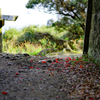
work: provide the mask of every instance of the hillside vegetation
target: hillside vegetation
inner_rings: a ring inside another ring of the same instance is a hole
[[[41,27],[33,25],[30,25],[30,26],[22,28],[23,29],[18,30],[13,28],[9,28],[9,30],[6,30],[4,34],[3,35],[3,52],[10,53],[27,53],[31,55],[38,55],[40,51],[45,50],[50,50],[46,53],[51,52],[62,50],[71,51],[71,50],[78,51],[82,50],[83,46],[83,36],[79,37],[81,38],[72,39],[74,38],[70,39],[69,38],[67,35],[68,34],[67,30],[64,30],[60,32],[55,29],[55,27],[49,26],[50,27],[46,26],[41,26]],[[42,57],[44,54],[43,52],[43,54]]]

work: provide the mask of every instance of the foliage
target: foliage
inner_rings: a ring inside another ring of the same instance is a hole
[[[20,45],[16,46],[15,47],[15,42],[13,41],[8,41],[10,40],[6,41],[3,40],[3,52],[15,54],[18,53],[27,53],[31,55],[37,55],[43,48],[42,49],[41,45],[36,44],[32,44],[29,42],[21,43]]]
[[[29,32],[26,32],[20,36],[18,37],[20,38],[17,38],[18,43],[24,43],[25,41],[29,41],[30,42],[34,41],[34,34]]]
[[[16,38],[16,36],[20,35],[19,34],[19,31],[17,29],[13,28],[9,28],[9,30],[5,30],[4,34],[3,35],[3,39],[7,41],[8,40],[12,40]]]
[[[48,36],[47,38],[45,35],[45,37],[39,40],[39,41],[43,47],[48,48],[56,48],[57,45],[55,41],[50,40]]]
[[[86,14],[87,0],[29,0],[29,1],[26,6],[28,8],[33,8],[37,7],[41,9],[43,9],[40,7],[42,7],[46,10],[48,10],[45,12],[52,12],[56,11],[57,15],[58,13],[61,18],[58,21],[54,22],[51,18],[47,23],[48,26],[52,24],[52,26],[56,28],[57,31],[62,32],[64,28],[65,29],[70,32],[67,33],[72,35],[70,36],[73,36],[74,34],[75,39],[80,38],[80,36],[84,34],[84,30],[85,24]],[[68,28],[69,26],[69,30]],[[76,35],[78,36],[75,36]]]
[[[26,6],[28,8],[35,8],[35,6],[38,6],[38,8],[41,8],[41,6],[48,9],[46,10],[50,12],[51,12],[55,10],[56,12],[65,16],[69,16],[73,19],[78,18],[76,19],[81,19],[79,18],[84,17],[83,14],[85,11],[84,10],[86,7],[87,0],[29,0]]]
[[[69,40],[75,39],[73,40],[77,39],[82,38],[80,37],[84,35],[84,30],[83,30],[81,26],[80,28],[80,23],[79,22],[75,22],[75,23],[69,25],[67,35],[66,37],[69,37]]]
[[[35,29],[39,26],[32,25],[27,26],[29,27],[24,27],[21,29],[21,33],[30,32],[30,33],[34,33]]]
[[[30,26],[22,28],[21,30],[13,29],[10,28],[8,31],[7,29],[3,35],[3,50],[4,52],[13,53],[17,53],[26,52],[32,55],[33,54],[37,55],[39,52],[40,51],[43,49],[48,48],[59,48],[60,45],[57,44],[56,40],[60,40],[60,39],[64,40],[69,41],[69,38],[65,36],[66,34],[66,30],[65,30],[61,32],[56,31],[54,27],[40,26],[42,27],[31,25]],[[78,42],[76,44],[75,40],[76,41],[75,39],[73,43],[76,45],[71,44],[74,46],[72,46],[73,50],[77,50],[75,48],[79,47],[80,49],[80,45],[83,46],[81,45],[82,41],[78,43]],[[81,40],[77,40],[79,41]]]
[[[30,25],[30,26],[22,28],[20,31],[16,29],[12,28],[9,28],[8,31],[7,29],[3,35],[3,52],[12,53],[20,53],[24,52],[22,53],[26,52],[32,55],[37,55],[43,48],[44,50],[44,46],[46,48],[55,47],[56,44],[51,41],[50,41],[48,37],[43,37],[42,35],[47,32],[48,34],[48,31],[50,35],[51,34],[57,38],[56,32],[53,27],[49,27],[49,28],[45,26],[41,26],[41,27],[33,25]],[[44,39],[44,43],[43,41]]]

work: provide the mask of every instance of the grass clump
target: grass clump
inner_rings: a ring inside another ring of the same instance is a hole
[[[43,49],[41,45],[37,44],[32,44],[29,42],[22,43],[19,45],[15,46],[15,45],[14,41],[5,41],[7,42],[3,41],[3,52],[15,54],[18,53],[27,53],[31,55],[36,55]]]

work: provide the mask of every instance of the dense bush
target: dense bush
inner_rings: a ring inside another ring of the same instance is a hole
[[[4,35],[3,33],[3,38],[5,41],[9,40],[13,40],[17,38],[20,34],[19,30],[18,30],[14,28],[9,28],[9,30],[5,30]]]
[[[26,42],[30,42],[34,41],[34,33],[28,32],[26,32],[17,38],[17,42],[22,43],[24,43],[26,40]]]

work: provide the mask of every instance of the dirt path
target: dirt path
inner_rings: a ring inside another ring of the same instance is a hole
[[[54,70],[55,71],[47,70],[50,68],[51,62],[53,62],[54,59],[50,57],[33,57],[26,54],[27,55],[22,55],[4,54],[0,54],[0,100],[57,100],[55,99],[62,100],[68,100],[68,98],[66,95],[66,91],[65,93],[62,89],[61,92],[60,90],[62,87],[63,82],[64,84],[65,79],[63,75],[61,73],[60,69]],[[41,63],[43,59],[44,62],[44,59],[48,60],[48,63]],[[69,85],[65,89],[70,88],[70,85]],[[58,65],[54,65],[56,69],[56,67]],[[52,68],[54,68],[53,66]],[[68,90],[67,92],[69,92]],[[34,62],[31,62],[32,61]]]
[[[46,56],[49,57],[61,58],[72,57],[81,57],[82,55],[82,51],[78,52],[80,53],[70,52],[65,52],[61,51],[63,52],[55,52],[47,54]]]
[[[81,78],[79,74],[80,72],[81,74],[87,69],[85,69],[81,71],[79,68],[77,69],[76,70],[70,62],[70,59],[72,58],[65,59],[61,59],[61,57],[65,58],[66,57],[61,55],[59,59],[58,56],[56,56],[58,59],[55,59],[54,56],[43,57],[37,56],[30,56],[27,54],[21,54],[17,55],[11,54],[0,54],[0,100],[57,100],[83,100],[82,98],[81,95],[78,94],[78,95],[74,93],[76,86],[80,84],[80,81],[83,81],[84,84],[84,80],[81,80]],[[77,64],[77,67],[81,65]],[[81,98],[81,99],[75,99],[77,98]],[[85,95],[82,96],[86,97]],[[95,99],[98,100],[100,99]],[[79,73],[76,73],[77,72]],[[96,77],[97,79],[97,76]],[[74,95],[76,96],[73,96]]]

